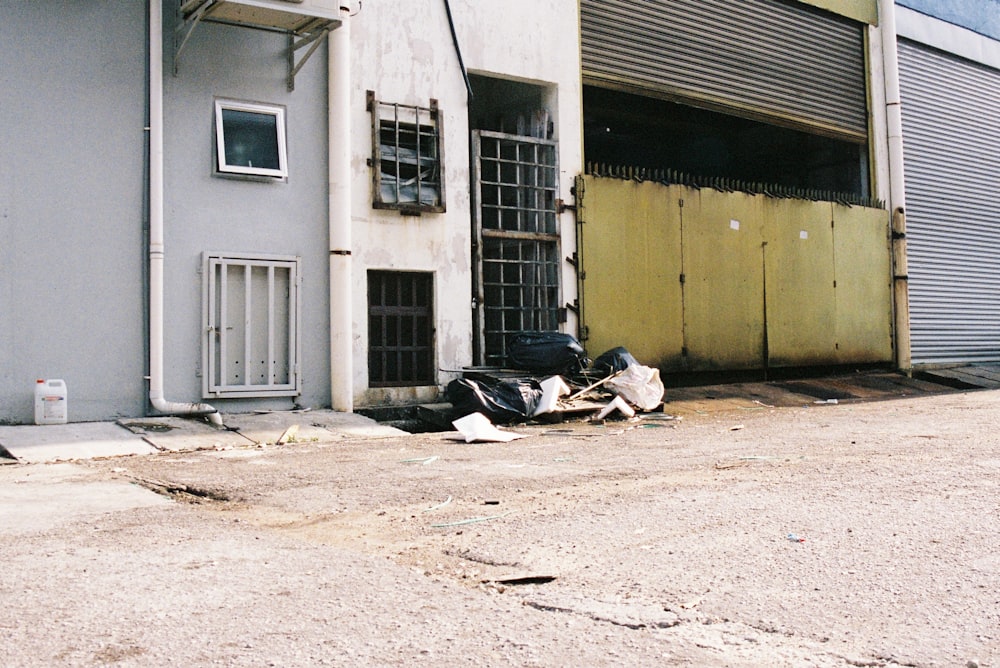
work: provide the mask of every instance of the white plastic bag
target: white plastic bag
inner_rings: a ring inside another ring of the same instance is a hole
[[[664,394],[664,386],[659,375],[659,369],[634,364],[628,366],[624,371],[607,382],[607,387],[623,398],[630,404],[643,411],[651,411],[655,409],[661,404]]]

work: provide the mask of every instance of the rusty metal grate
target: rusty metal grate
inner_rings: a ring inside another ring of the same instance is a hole
[[[433,278],[431,273],[368,271],[369,386],[376,387],[429,385],[435,384],[433,308]]]
[[[368,91],[368,108],[372,115],[373,129],[373,208],[396,209],[410,213],[445,211],[444,184],[441,171],[442,157],[441,124],[437,101],[432,99],[429,107],[395,104],[377,100],[373,91]]]
[[[479,130],[475,134],[476,158],[476,232],[479,255],[477,265],[478,321],[477,357],[481,363],[492,366],[503,366],[506,359],[506,342],[511,334],[529,330],[557,331],[561,318],[559,287],[560,253],[557,211],[558,166],[556,141]]]

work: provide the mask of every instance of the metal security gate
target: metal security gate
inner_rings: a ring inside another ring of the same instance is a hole
[[[301,393],[298,364],[299,354],[299,258],[280,256],[206,253],[204,257],[203,321],[205,337],[203,355],[203,393],[206,398],[241,397],[295,396]]]
[[[705,372],[889,363],[893,355],[889,214],[885,209],[839,203],[663,183],[660,179],[646,181],[633,172],[614,177],[587,175],[579,178],[576,186],[582,299],[581,322],[587,333],[586,348],[594,356],[619,345],[662,372]]]
[[[581,0],[582,59],[584,82],[593,85],[651,94],[688,104],[858,142],[867,137],[867,120],[864,30],[862,24],[800,4],[781,0],[649,0],[639,3],[628,0]]]
[[[524,331],[555,331],[560,323],[560,242],[556,206],[558,188],[557,141],[484,131],[474,131],[473,136],[475,197],[474,214],[475,254],[476,358],[479,364],[502,367],[506,359],[506,345],[509,335]]]
[[[1000,71],[903,40],[898,41],[903,120],[912,359],[917,365],[1000,360],[1000,154]]]

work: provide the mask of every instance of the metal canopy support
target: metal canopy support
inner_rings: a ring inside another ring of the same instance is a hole
[[[178,22],[174,36],[173,70],[176,77],[181,53],[195,29],[202,21],[206,21],[284,34],[288,36],[287,58],[288,66],[287,85],[289,91],[293,91],[295,77],[330,32],[341,25],[341,20],[286,11],[280,11],[284,19],[280,23],[256,20],[254,14],[243,9],[239,0],[180,0]],[[296,52],[308,46],[308,48],[296,62]],[[266,16],[274,17],[273,13]]]
[[[288,38],[289,42],[287,51],[289,72],[288,73],[287,82],[288,92],[294,91],[294,82],[295,76],[301,69],[313,54],[329,33],[330,27],[326,27],[324,29],[297,40],[294,34],[289,34]],[[309,47],[302,56],[297,64],[295,62],[295,55],[296,51],[307,46]]]

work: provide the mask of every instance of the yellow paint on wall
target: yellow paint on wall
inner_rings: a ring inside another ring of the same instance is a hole
[[[738,370],[859,363],[889,363],[892,359],[892,306],[888,211],[808,201],[589,176],[584,177],[579,245],[584,273],[582,322],[590,333],[585,345],[592,358],[618,345],[627,348],[641,363],[668,371]]]
[[[842,363],[866,363],[888,362],[893,359],[891,252],[890,241],[890,216],[889,211],[833,205],[837,288],[836,297],[836,332],[838,344],[838,360]]]
[[[698,190],[676,186],[670,186],[684,202],[682,209],[683,224],[684,294],[684,337],[687,354],[686,366],[692,370],[760,368],[763,352],[763,299],[762,214],[760,198],[742,193],[726,193],[706,188]]]
[[[672,190],[658,184],[587,177],[585,183],[585,210],[580,241],[583,252],[585,323],[591,335],[585,343],[589,356],[595,357],[614,347],[625,346],[642,364],[672,368],[678,366],[681,348],[680,256],[680,228],[676,202],[671,204]]]
[[[823,9],[842,16],[875,26],[878,25],[877,0],[799,0],[803,3]]]
[[[834,267],[832,217],[831,203],[779,198],[765,203],[766,316],[768,339],[768,367],[806,366],[831,363],[836,357]]]

